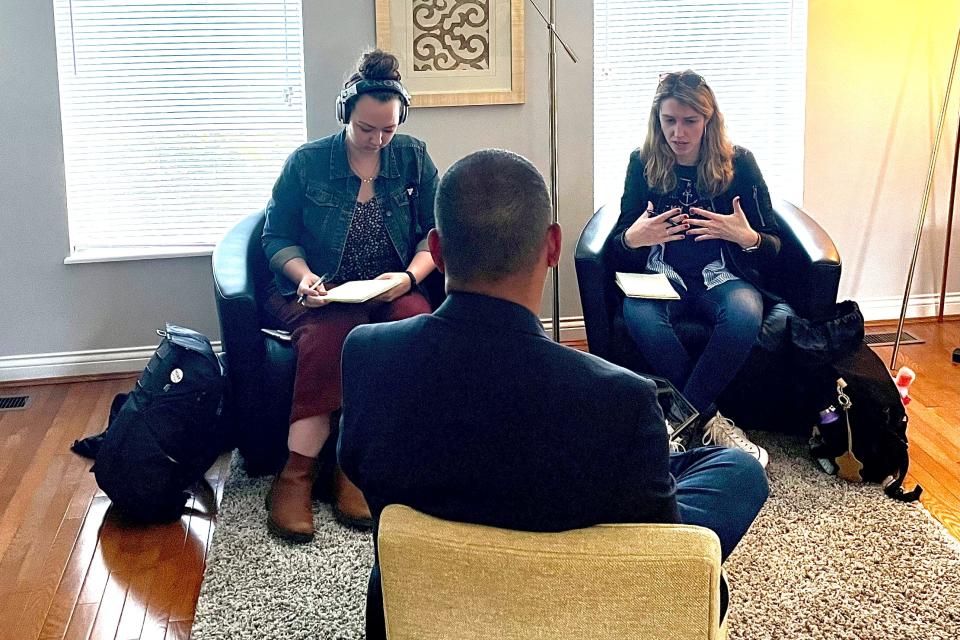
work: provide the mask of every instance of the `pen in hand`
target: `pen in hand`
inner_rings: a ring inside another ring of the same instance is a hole
[[[323,274],[314,284],[310,285],[309,290],[314,291],[321,285],[327,281],[329,274]],[[304,305],[306,297],[306,295],[300,295],[298,298],[298,304]]]

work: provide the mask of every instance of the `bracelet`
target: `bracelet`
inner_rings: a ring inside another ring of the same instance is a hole
[[[748,253],[754,252],[758,250],[762,242],[762,234],[758,231],[758,239],[756,243],[749,247],[740,248],[743,252]]]
[[[414,274],[411,271],[407,270],[403,272],[409,277],[410,281],[410,291],[412,291],[418,286],[418,282]]]

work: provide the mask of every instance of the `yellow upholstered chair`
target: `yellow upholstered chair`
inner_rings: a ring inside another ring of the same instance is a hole
[[[721,640],[726,638],[726,625],[719,627],[721,559],[720,542],[712,531],[697,526],[652,524],[607,525],[556,533],[530,533],[441,520],[401,505],[390,505],[381,513],[378,544],[386,626],[388,640],[436,639],[477,640],[563,639]]]

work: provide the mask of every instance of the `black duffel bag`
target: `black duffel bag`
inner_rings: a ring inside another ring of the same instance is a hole
[[[226,385],[223,369],[208,339],[200,333],[167,323],[165,331],[157,331],[163,339],[131,392],[114,398],[107,430],[101,435],[74,443],[73,451],[96,459],[92,469],[99,486],[126,517],[143,522],[168,522],[179,518],[189,496],[187,489],[202,480],[206,471],[226,447],[226,435],[222,415]]]

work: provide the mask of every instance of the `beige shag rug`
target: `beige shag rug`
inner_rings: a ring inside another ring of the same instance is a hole
[[[921,508],[887,499],[877,485],[853,485],[822,474],[808,458],[802,441],[772,434],[756,434],[756,441],[769,449],[771,496],[756,522],[725,565],[732,589],[730,640],[880,640],[960,640],[960,545]],[[373,556],[370,535],[338,527],[325,504],[316,515],[318,534],[312,545],[295,546],[276,541],[265,533],[263,501],[269,480],[247,478],[235,460],[225,492],[192,631],[193,640],[287,639],[363,639],[363,613],[367,576]]]

